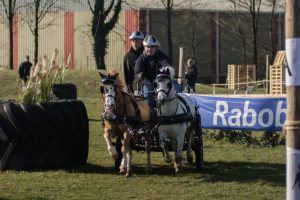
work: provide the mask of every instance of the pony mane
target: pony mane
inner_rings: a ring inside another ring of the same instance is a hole
[[[119,89],[123,89],[124,85],[121,79],[120,80],[119,74],[116,69],[110,69],[108,72],[108,76],[113,76],[117,77],[115,79],[115,83],[118,87]]]
[[[164,66],[166,67],[162,67],[160,70],[160,72],[163,72],[167,70],[168,68],[169,72],[170,75],[169,75],[172,80],[174,79],[175,75],[175,71],[173,67],[169,66]]]

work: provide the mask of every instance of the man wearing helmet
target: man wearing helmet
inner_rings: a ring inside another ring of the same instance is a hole
[[[142,54],[144,49],[142,43],[144,37],[143,33],[139,31],[135,31],[130,35],[129,39],[131,43],[131,47],[129,51],[125,54],[123,61],[124,61],[123,68],[124,66],[124,76],[127,87],[127,89],[129,92],[133,92],[133,87],[134,73],[134,69],[135,63],[138,57]]]
[[[149,105],[151,106],[155,106],[155,102],[154,99],[148,98],[147,100],[147,97],[154,97],[155,93],[154,92],[153,82],[156,77],[158,73],[160,68],[167,66],[171,66],[171,63],[169,57],[159,49],[159,43],[155,36],[150,35],[145,38],[143,42],[144,50],[143,54],[137,59],[134,70],[135,78],[138,79],[142,79],[143,77],[143,93],[146,98],[145,102]]]

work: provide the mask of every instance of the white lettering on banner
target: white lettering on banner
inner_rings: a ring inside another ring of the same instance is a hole
[[[257,111],[253,108],[249,108],[250,101],[245,101],[244,105],[243,110],[235,108],[231,110],[229,110],[228,102],[224,101],[216,101],[216,109],[213,115],[213,125],[216,126],[218,125],[218,118],[220,118],[223,126],[230,126],[237,127],[241,126],[248,127],[254,127],[258,121],[259,126],[264,127],[264,128],[272,126],[274,122],[274,115],[273,111],[269,108],[261,109],[263,110]],[[279,100],[276,107],[275,116],[275,126],[278,127],[283,127],[284,124],[284,120],[280,120],[281,115],[286,113],[286,109],[282,108],[283,103],[282,99],[280,102]],[[225,114],[230,114],[227,119]],[[250,119],[249,117],[250,114]],[[248,121],[247,119],[248,116]]]
[[[258,116],[258,120],[259,124],[263,127],[267,127],[271,126],[274,118],[273,113],[271,109],[264,109],[260,111]],[[268,114],[268,118],[266,119],[268,119],[267,123],[264,123],[263,118],[263,116],[265,113]]]
[[[255,125],[256,123],[256,113],[254,109],[250,109],[248,108],[249,106],[250,101],[245,101],[244,109],[243,120],[243,126],[246,126],[251,127]],[[248,124],[247,119],[247,115],[250,114],[251,114],[251,120]]]
[[[225,119],[225,114],[229,113],[228,112],[228,104],[224,101],[217,101],[216,104],[216,112],[214,114],[213,121],[213,125],[217,125],[217,117],[219,116],[221,118],[223,126],[227,126],[226,117]],[[221,113],[221,106],[223,106],[223,110]]]
[[[287,110],[288,109],[282,109],[282,107],[283,101],[281,101],[283,100],[279,101],[276,108],[276,112],[275,125],[277,127],[283,127],[284,124],[284,120],[282,120],[282,123],[280,120],[281,114],[285,114]]]
[[[228,119],[228,125],[231,126],[240,126],[241,120],[240,122],[240,118],[242,114],[240,109],[233,109],[232,108],[231,113],[236,113],[236,115],[229,116]],[[232,121],[235,120],[235,123]]]

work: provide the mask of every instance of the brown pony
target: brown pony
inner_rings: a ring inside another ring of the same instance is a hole
[[[132,154],[130,146],[130,142],[133,133],[133,129],[137,124],[146,122],[150,120],[151,116],[150,107],[145,103],[141,100],[137,100],[130,95],[124,91],[124,87],[120,79],[116,70],[110,70],[107,76],[100,73],[102,86],[101,87],[101,92],[103,96],[104,102],[104,109],[102,118],[104,122],[104,137],[107,144],[108,151],[112,158],[117,159],[119,155],[115,147],[112,142],[112,137],[118,136],[117,137],[121,138],[122,147],[121,148],[122,156],[123,156],[120,167],[120,173],[126,173],[126,176],[132,176]],[[151,171],[150,151],[151,151],[151,137],[145,137],[146,142],[145,149],[147,156],[147,160],[146,173],[150,173]]]

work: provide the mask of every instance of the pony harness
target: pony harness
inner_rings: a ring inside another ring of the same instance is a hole
[[[185,122],[190,121],[195,118],[193,118],[193,117],[189,106],[182,96],[178,95],[175,96],[182,102],[186,109],[184,113],[171,116],[157,116],[157,120],[158,124],[163,125],[167,125],[181,123]],[[195,108],[197,112],[197,108],[195,106]]]

